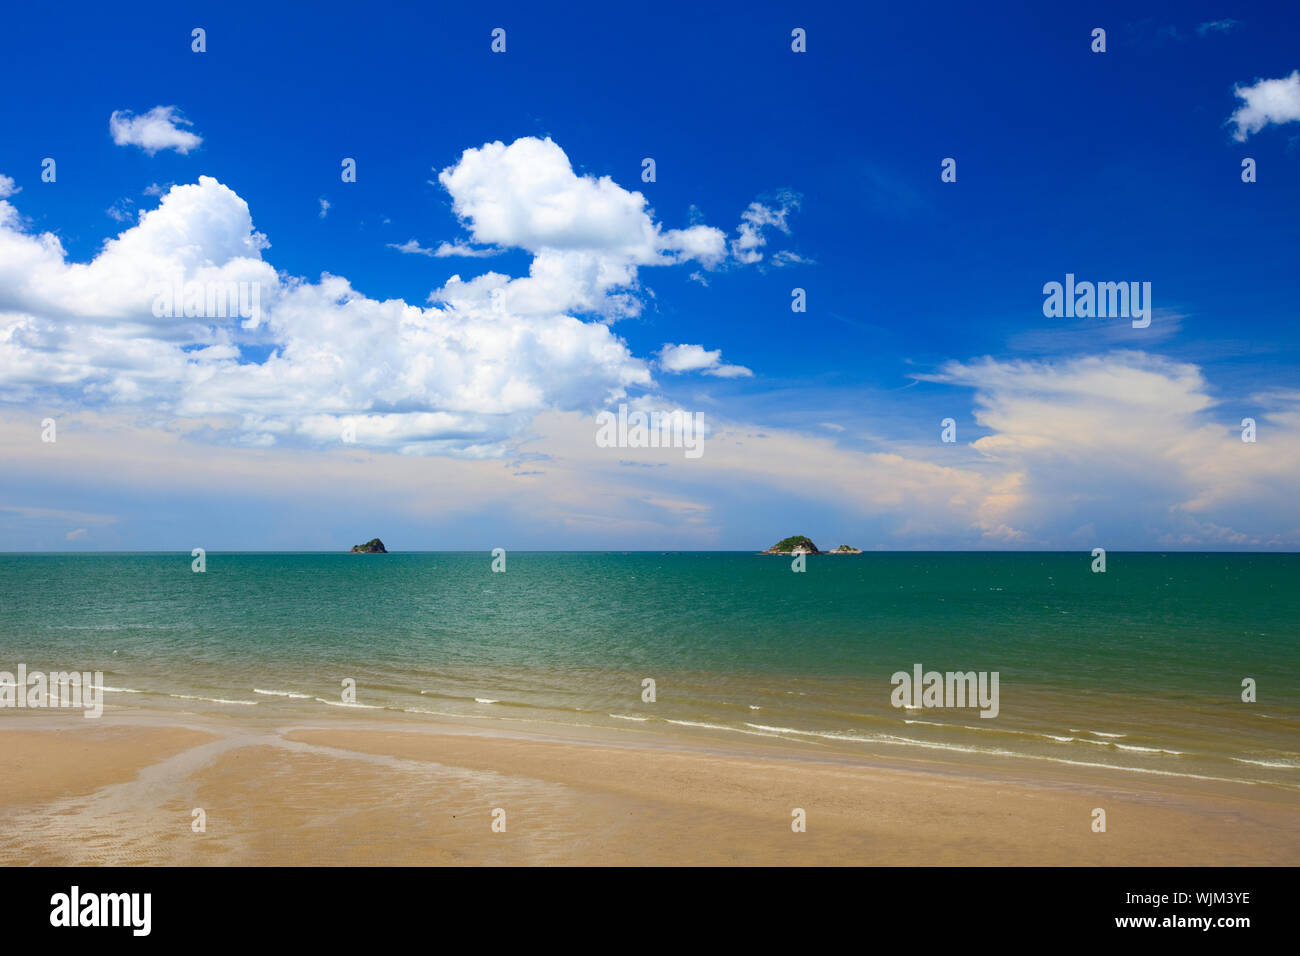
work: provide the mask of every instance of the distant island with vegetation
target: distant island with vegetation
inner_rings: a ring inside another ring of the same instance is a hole
[[[860,549],[847,545],[840,545],[832,551],[824,552],[818,549],[808,536],[797,535],[783,539],[768,549],[760,553],[766,555],[828,554],[859,554],[863,553]]]
[[[373,554],[377,553],[381,554],[388,553],[382,541],[378,538],[374,538],[365,543],[353,546],[349,553]]]

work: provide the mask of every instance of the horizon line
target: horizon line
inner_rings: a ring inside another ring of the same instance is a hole
[[[612,548],[598,549],[522,548],[503,548],[506,552],[544,554],[750,554],[758,556],[783,556],[794,552],[769,552],[765,549]],[[997,549],[892,548],[888,549],[862,549],[860,555],[876,554],[1091,554],[1093,549],[1046,548],[1042,549]],[[1223,549],[1198,550],[1178,548],[1149,549],[1105,548],[1106,554],[1202,554],[1293,555],[1300,554],[1300,549],[1288,550],[1279,549],[1267,550]],[[83,551],[46,549],[29,551],[0,549],[0,556],[49,555],[131,555],[170,554],[191,556],[192,549],[99,550]],[[348,550],[246,549],[204,549],[204,554],[291,554],[350,555],[356,553]],[[381,554],[492,554],[493,548],[449,548],[441,549],[387,550]],[[830,555],[833,551],[805,552],[811,556]],[[836,556],[849,556],[843,553]]]

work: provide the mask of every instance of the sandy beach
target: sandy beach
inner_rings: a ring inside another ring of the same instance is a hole
[[[342,713],[319,718],[222,716],[115,709],[96,722],[65,714],[27,714],[0,722],[0,743],[11,767],[0,782],[0,863],[19,864],[328,865],[371,864],[416,865],[1294,865],[1300,862],[1300,800],[1292,788],[1167,777],[1019,761],[933,759],[926,753],[850,751],[761,737],[738,740],[630,729],[625,733],[517,722],[511,727]],[[1106,810],[1106,833],[1092,832],[1093,808]],[[805,811],[806,832],[792,830],[795,808]]]

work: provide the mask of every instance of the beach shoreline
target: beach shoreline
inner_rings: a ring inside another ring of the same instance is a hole
[[[94,722],[72,713],[34,712],[0,720],[0,742],[13,768],[0,787],[1,862],[7,865],[1131,865],[1295,865],[1300,862],[1300,799],[1293,787],[1200,779],[902,748],[827,747],[776,737],[739,738],[632,726],[623,731],[512,720],[510,725],[359,711],[308,717],[291,714],[197,714],[115,706]],[[1106,832],[1094,832],[1095,810],[1105,810]],[[801,809],[806,831],[794,830]]]

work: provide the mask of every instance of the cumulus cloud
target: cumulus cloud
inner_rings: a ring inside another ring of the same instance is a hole
[[[184,118],[174,106],[157,106],[148,112],[137,116],[128,111],[114,111],[110,117],[110,131],[114,141],[119,146],[132,145],[140,147],[151,156],[162,150],[173,149],[179,153],[186,154],[203,143],[201,136],[180,127],[194,125]]]
[[[679,230],[665,230],[651,219],[644,195],[620,187],[610,178],[575,175],[567,155],[553,140],[524,137],[507,146],[499,141],[464,151],[458,163],[439,172],[438,180],[453,197],[453,208],[478,244],[521,248],[537,254],[547,252],[599,253],[640,265],[696,259],[716,263],[724,255],[724,237],[720,230],[701,225]]]
[[[454,276],[422,305],[367,297],[344,277],[326,274],[314,281],[279,274],[263,256],[269,248],[243,199],[212,177],[173,187],[88,263],[70,262],[57,235],[27,233],[12,204],[0,203],[0,399],[75,407],[128,406],[173,419],[202,420],[207,438],[261,448],[279,444],[335,444],[346,434],[358,444],[411,452],[483,457],[504,455],[537,414],[550,410],[590,410],[655,386],[648,362],[635,356],[604,320],[640,309],[638,270],[693,260],[705,267],[726,252],[722,232],[704,225],[668,230],[652,219],[643,198],[603,179],[575,175],[561,149],[550,141],[528,140],[470,150],[441,176],[473,241],[529,249],[534,257],[527,275]],[[214,288],[255,292],[260,308],[243,316],[204,308]],[[700,370],[717,376],[749,374],[748,370],[716,362]],[[167,289],[187,308],[156,308]],[[436,256],[413,240],[394,249]],[[193,287],[199,290],[197,306],[188,308]]]
[[[17,187],[13,178],[0,174],[0,201],[14,195],[21,191],[21,187]]]
[[[679,345],[665,344],[658,353],[660,369],[672,373],[698,372],[724,378],[753,376],[752,370],[738,365],[729,365],[721,363],[721,350],[706,350],[700,345],[683,344]]]
[[[718,266],[726,256],[725,234],[717,228],[699,224],[681,229],[665,229],[653,219],[643,194],[617,186],[611,178],[576,174],[563,150],[551,140],[524,137],[507,146],[500,141],[465,150],[457,163],[439,172],[438,180],[451,196],[454,210],[476,245],[523,249],[534,255],[530,275],[497,292],[507,309],[529,312],[542,307],[598,314],[610,320],[639,314],[638,268],[696,261],[708,269]],[[456,300],[493,292],[495,279],[485,285],[468,284],[453,291]]]
[[[640,271],[690,262],[702,270],[717,267],[728,255],[725,233],[704,223],[669,229],[654,219],[644,197],[602,177],[578,175],[557,143],[527,138],[470,149],[438,175],[470,237],[429,249],[412,240],[391,247],[409,255],[478,257],[517,247],[533,254],[527,275],[454,275],[422,305],[370,298],[341,276],[324,274],[316,281],[278,274],[264,256],[269,247],[244,200],[211,176],[161,191],[161,202],[84,263],[70,261],[57,235],[28,233],[14,206],[0,199],[0,400],[82,407],[129,406],[174,419],[203,420],[208,439],[254,446],[337,443],[346,434],[359,445],[473,457],[505,455],[536,415],[549,410],[590,410],[654,387],[650,363],[632,353],[608,322],[641,311]],[[115,117],[123,136],[148,147],[166,148],[143,118]],[[695,371],[723,378],[752,374],[715,356]],[[257,309],[242,314],[210,308],[216,302],[258,301]]]
[[[1300,516],[1288,486],[1300,465],[1300,437],[1290,417],[1300,405],[1276,398],[1259,413],[1272,429],[1268,446],[1241,442],[1240,411],[1219,408],[1199,367],[1142,352],[1121,351],[1049,362],[1002,361],[950,362],[919,379],[974,388],[975,421],[991,432],[971,445],[1004,481],[1003,494],[985,499],[984,508],[996,502],[1002,511],[998,523],[1034,530],[1036,539],[1059,542],[1066,528],[1088,528],[1094,542],[1078,540],[1078,546],[1106,545],[1106,541],[1215,545],[1240,534],[1239,543],[1270,546],[1289,515],[1292,539],[1300,534]]]
[[[327,217],[328,212],[331,207],[330,202],[323,197],[319,199],[319,218],[323,219]]]
[[[1290,76],[1277,79],[1260,79],[1251,85],[1236,85],[1233,93],[1243,102],[1230,117],[1228,122],[1236,125],[1233,137],[1237,142],[1244,142],[1250,135],[1258,132],[1269,124],[1283,124],[1300,120],[1300,70],[1295,70]]]

